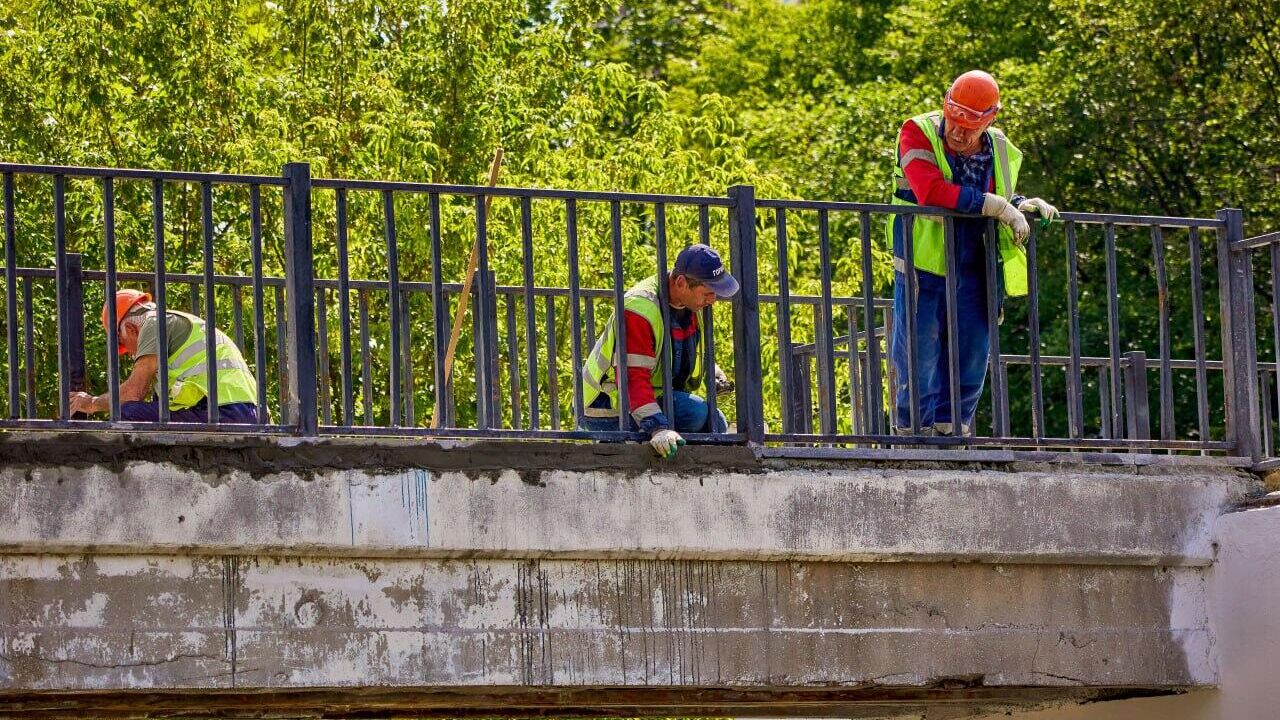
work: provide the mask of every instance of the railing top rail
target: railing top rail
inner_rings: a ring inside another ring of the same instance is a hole
[[[733,204],[729,198],[721,196],[709,196],[611,191],[589,191],[499,186],[494,187],[458,184],[446,184],[400,181],[386,181],[351,179],[317,178],[311,182],[314,188],[405,192],[409,193],[524,198],[552,199],[611,202],[662,203],[674,205],[681,205],[729,207]]]
[[[56,270],[51,268],[17,267],[13,270],[17,277],[38,278],[51,280],[56,278]],[[352,278],[348,280],[348,287],[354,290],[387,290],[388,280]],[[215,284],[250,287],[254,281],[252,276],[216,274],[211,277]],[[147,271],[116,271],[117,282],[147,282],[155,279],[155,273]],[[572,289],[565,287],[534,285],[530,292],[537,296],[569,297]],[[204,283],[205,275],[195,273],[165,273],[166,283]],[[402,281],[398,284],[402,291],[427,292],[432,291],[432,283],[427,281]],[[608,288],[596,288],[580,287],[577,292],[586,297],[613,297],[614,291]],[[823,302],[820,295],[788,294],[790,303],[808,305]],[[833,295],[832,303],[839,306],[862,305],[866,302],[864,297]],[[520,294],[526,291],[524,285],[494,285],[494,291],[500,294]],[[285,287],[285,277],[263,275],[260,280],[265,287]],[[84,280],[105,281],[106,274],[104,270],[86,269],[81,272]],[[317,288],[335,289],[340,286],[336,278],[315,278],[314,283]],[[873,306],[882,309],[892,307],[892,297],[873,297]],[[456,282],[441,283],[441,289],[447,292],[459,292],[463,284]],[[773,293],[760,293],[760,302],[775,303],[780,301],[780,295]],[[0,274],[6,270],[0,264]]]
[[[1280,231],[1268,233],[1238,241],[1232,244],[1232,249],[1237,250],[1245,250],[1280,243]]]
[[[967,214],[932,206],[911,206],[876,203],[787,199],[765,199],[756,200],[757,208],[840,211],[845,212],[863,212],[887,214],[905,214],[947,217],[976,218],[981,216]],[[1109,224],[1127,226],[1191,227],[1221,229],[1225,227],[1225,222],[1215,218],[1205,218],[1069,212],[1059,214],[1060,221],[1084,224]]]
[[[0,173],[58,176],[74,178],[101,178],[172,181],[177,182],[208,182],[220,184],[287,186],[287,180],[280,176],[237,174],[120,168],[88,167],[9,163],[0,163]]]

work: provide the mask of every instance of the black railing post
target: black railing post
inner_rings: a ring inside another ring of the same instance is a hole
[[[1222,342],[1226,407],[1227,439],[1233,443],[1237,454],[1257,460],[1261,458],[1259,399],[1256,378],[1255,311],[1251,256],[1248,250],[1233,246],[1244,239],[1242,210],[1236,209],[1221,209],[1215,216],[1226,225],[1219,236],[1218,249],[1222,327]]]
[[[316,358],[316,341],[314,325],[314,273],[311,219],[311,179],[309,163],[289,163],[284,166],[283,174],[288,183],[284,193],[285,244],[285,271],[287,307],[288,409],[287,416],[295,422],[299,435],[314,436],[318,433]]]
[[[83,268],[82,255],[78,253],[66,253],[65,258],[65,269],[59,291],[64,297],[63,301],[66,308],[67,328],[67,353],[71,391],[86,391],[88,387],[86,367],[84,332]],[[70,419],[87,419],[88,416],[82,413],[74,413]]]
[[[731,271],[740,284],[740,292],[733,302],[736,403],[736,419],[738,431],[745,434],[748,443],[763,444],[764,430],[758,281],[757,268],[755,191],[753,186],[739,185],[729,188],[728,196],[732,203],[729,212],[729,225],[731,252]]]
[[[1128,438],[1136,440],[1150,440],[1150,413],[1147,380],[1147,360],[1145,352],[1139,351],[1125,353],[1123,370],[1124,378],[1124,393],[1127,400],[1126,407],[1126,422]]]

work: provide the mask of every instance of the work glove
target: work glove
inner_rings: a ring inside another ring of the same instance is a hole
[[[1040,214],[1041,227],[1046,227],[1058,216],[1058,212],[1057,208],[1040,198],[1030,198],[1024,200],[1017,206],[1019,211],[1024,212],[1032,212]]]
[[[1022,245],[1030,233],[1030,227],[1024,215],[1008,201],[1002,197],[993,193],[985,193],[982,211],[983,216],[995,218],[1011,228],[1015,237],[1015,242]]]
[[[673,430],[667,429],[661,429],[653,433],[649,442],[657,454],[661,457],[668,460],[675,457],[679,447],[687,443],[681,435]]]
[[[715,382],[715,394],[718,396],[728,394],[733,392],[735,387],[734,383],[726,374],[721,367],[716,364],[714,368]]]

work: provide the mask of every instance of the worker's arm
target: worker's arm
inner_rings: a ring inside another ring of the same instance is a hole
[[[628,388],[628,406],[633,418],[641,430],[651,435],[660,430],[670,429],[670,422],[662,411],[652,384],[651,376],[657,362],[656,343],[652,328],[644,317],[631,311],[625,311]]]
[[[984,189],[959,185],[948,181],[938,164],[930,142],[923,132],[913,121],[908,120],[901,129],[899,139],[899,163],[906,161],[903,172],[919,204],[945,208],[967,213],[981,213],[985,194]]]
[[[119,387],[120,403],[145,400],[150,394],[158,369],[157,355],[145,355],[137,359],[129,376]],[[70,409],[72,413],[81,412],[89,414],[110,411],[110,395],[109,391],[101,395],[95,396],[82,392],[73,392],[70,397]]]

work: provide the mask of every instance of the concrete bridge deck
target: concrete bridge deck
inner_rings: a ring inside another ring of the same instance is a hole
[[[852,717],[954,717],[1058,703],[1187,692],[1221,682],[1210,609],[1219,518],[1261,487],[1257,478],[1227,460],[1114,455],[1109,466],[1054,456],[1043,462],[821,461],[771,457],[740,447],[688,447],[675,463],[660,463],[642,446],[549,443],[443,444],[401,441],[9,433],[0,437],[0,716],[43,717],[384,717],[412,715],[820,715]]]

